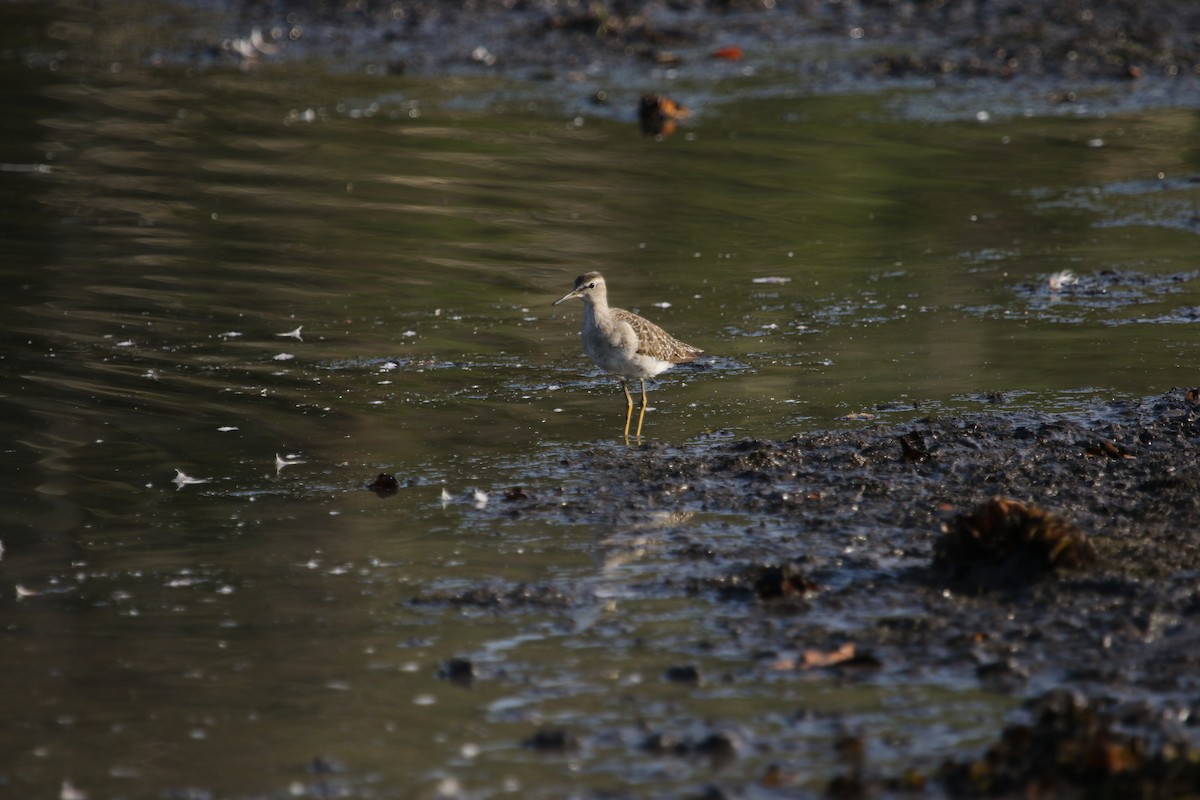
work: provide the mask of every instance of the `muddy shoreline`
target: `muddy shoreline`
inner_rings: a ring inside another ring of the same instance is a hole
[[[476,0],[448,4],[432,0],[332,2],[235,2],[228,5],[232,37],[258,27],[266,47],[232,48],[234,54],[270,57],[285,50],[383,63],[392,71],[442,75],[465,68],[532,78],[550,78],[576,70],[602,69],[629,60],[681,67],[709,58],[720,48],[739,48],[747,55],[777,52],[800,41],[839,45],[803,68],[811,72],[842,72],[878,76],[1046,76],[1093,80],[1200,75],[1200,9],[1188,4],[1118,0],[1045,4],[1023,0],[976,0],[972,2],[766,2],[762,0],[630,0],[614,3],[578,3],[549,0]],[[863,45],[889,45],[883,53]]]
[[[714,623],[707,648],[753,665],[735,680],[759,680],[779,670],[821,668],[850,679],[970,682],[1026,701],[1027,710],[987,753],[966,753],[937,769],[883,775],[860,763],[836,779],[829,790],[838,797],[923,788],[952,796],[1077,796],[1150,791],[1166,797],[1200,790],[1200,626],[1200,481],[1193,464],[1200,437],[1200,408],[1195,391],[1175,390],[1164,396],[1100,407],[1092,418],[993,412],[801,435],[782,441],[745,440],[683,446],[602,447],[562,466],[577,477],[556,490],[521,489],[483,513],[605,524],[614,533],[603,543],[610,558],[657,543],[657,576],[627,591],[690,598],[737,622]],[[1035,570],[1027,559],[1009,562],[999,583],[938,562],[939,543],[966,516],[994,497],[1012,498],[1083,532],[1095,559]],[[413,602],[467,606],[502,614],[594,604],[585,588],[547,584],[534,586],[481,585],[449,596],[426,595]],[[605,731],[577,731],[572,736],[605,736]],[[722,518],[747,520],[735,531]],[[836,630],[820,623],[836,617]]]

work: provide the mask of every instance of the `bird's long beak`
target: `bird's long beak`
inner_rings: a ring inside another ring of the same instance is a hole
[[[557,305],[565,301],[579,296],[579,290],[573,290],[557,300],[552,303],[552,305]]]

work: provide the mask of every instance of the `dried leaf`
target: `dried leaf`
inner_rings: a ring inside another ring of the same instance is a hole
[[[807,650],[803,653],[801,666],[805,669],[819,668],[834,665],[854,658],[856,651],[854,643],[846,643],[832,651],[821,651],[813,649]]]

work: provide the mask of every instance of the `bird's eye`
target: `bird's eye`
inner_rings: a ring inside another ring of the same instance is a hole
[[[587,288],[591,289],[595,289],[596,283],[594,282],[590,282],[592,283],[589,283]]]

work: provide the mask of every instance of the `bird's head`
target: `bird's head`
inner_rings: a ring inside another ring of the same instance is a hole
[[[606,286],[603,276],[598,272],[592,271],[576,278],[573,290],[557,300],[551,305],[556,305],[573,298],[579,298],[586,303],[590,303],[606,296]]]

